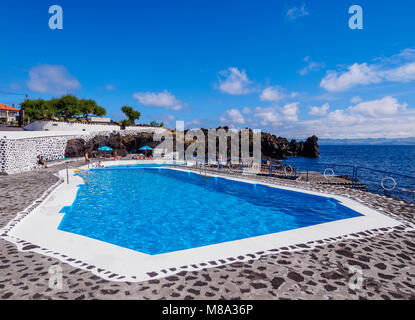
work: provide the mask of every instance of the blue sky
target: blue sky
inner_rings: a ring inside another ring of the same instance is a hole
[[[142,112],[141,124],[152,120],[163,121],[173,127],[176,120],[184,120],[188,128],[224,125],[239,128],[250,127],[292,138],[303,138],[313,134],[323,138],[415,137],[415,21],[413,17],[415,2],[404,0],[386,1],[376,0],[314,0],[246,1],[238,0],[216,1],[189,0],[81,1],[66,0],[46,1],[16,1],[0,2],[0,30],[2,45],[0,56],[0,102],[19,105],[25,92],[32,98],[46,98],[71,93],[83,98],[92,98],[107,109],[109,116],[116,120],[124,118],[119,109],[124,105],[130,105]],[[351,30],[348,25],[350,6],[355,4],[363,8],[364,30]],[[50,30],[48,26],[50,5],[60,5],[63,10],[63,30]]]

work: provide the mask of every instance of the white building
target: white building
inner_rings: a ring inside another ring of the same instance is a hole
[[[0,103],[0,120],[4,120],[8,123],[16,121],[16,115],[19,111],[19,109],[17,109],[8,105]]]
[[[111,123],[111,119],[109,118],[96,117],[92,117],[91,119],[90,117],[90,121],[93,123],[104,123],[109,124]]]

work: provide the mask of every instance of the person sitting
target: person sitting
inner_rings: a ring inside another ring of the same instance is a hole
[[[97,167],[98,168],[105,168],[105,167],[102,163],[102,161],[99,161]]]
[[[46,168],[47,168],[47,164],[45,160],[44,160],[42,156],[38,156],[38,164],[41,165],[42,165]]]

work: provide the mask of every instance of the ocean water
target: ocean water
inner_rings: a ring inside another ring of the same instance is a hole
[[[189,173],[166,169],[148,168],[125,168],[118,169],[93,170],[89,171],[89,184],[81,186],[75,201],[71,208],[66,208],[64,217],[58,229],[103,241],[134,250],[153,255],[209,245],[274,233],[359,216],[360,214],[339,204],[337,200],[312,195],[239,182],[218,178],[207,178],[194,173]]]

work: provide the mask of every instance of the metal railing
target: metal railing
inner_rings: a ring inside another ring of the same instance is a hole
[[[397,173],[363,167],[355,167],[355,181],[359,181],[360,183],[364,184],[368,191],[382,195],[395,197],[415,204],[415,177]]]
[[[283,164],[293,166],[297,172],[301,171],[305,173],[307,183],[311,174],[316,173],[320,173],[325,179],[320,183],[334,184],[338,184],[361,190],[370,192],[386,196],[389,196],[404,200],[411,203],[415,203],[415,177],[399,173],[382,170],[373,169],[360,166],[346,165],[332,163],[330,164],[318,163],[318,164],[295,162],[286,159]]]
[[[193,160],[196,166],[206,173],[208,169],[233,172],[245,173],[249,172],[254,174],[276,178],[332,185],[340,185],[358,190],[366,191],[386,196],[394,197],[415,204],[415,177],[403,174],[350,165],[331,163],[317,163],[301,162],[289,160],[273,161],[269,160],[241,159],[237,160],[233,159],[215,160],[199,157],[195,157]],[[256,170],[248,170],[257,166]]]

